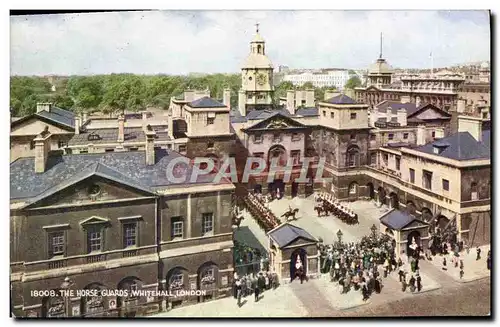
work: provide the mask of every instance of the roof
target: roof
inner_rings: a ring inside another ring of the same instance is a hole
[[[292,116],[288,110],[282,109],[276,110],[267,109],[263,110],[253,110],[248,113],[247,112],[246,119],[249,120],[257,120],[266,119],[279,113],[280,114],[286,117],[288,117]]]
[[[351,98],[343,94],[340,94],[322,102],[333,104],[357,104],[357,102]]]
[[[482,142],[478,142],[469,132],[459,132],[449,136],[427,144],[417,148],[414,150],[455,160],[489,159],[491,157],[490,140],[490,130],[486,130],[482,132]],[[441,153],[437,154],[433,151],[435,146],[443,149]],[[444,147],[445,143],[449,146]]]
[[[289,244],[298,238],[303,238],[312,242],[318,242],[318,240],[302,228],[296,226],[289,223],[285,223],[268,232],[268,234],[278,245],[281,248]]]
[[[418,219],[414,216],[406,212],[394,209],[380,218],[380,222],[384,225],[392,229],[396,230],[400,230],[404,228],[414,221],[418,221],[424,224],[428,225],[427,223]]]
[[[389,65],[385,59],[381,58],[378,58],[376,62],[370,65],[368,69],[368,74],[392,74],[393,72],[393,68]]]
[[[417,111],[417,107],[415,103],[403,103],[396,101],[385,100],[376,105],[377,111],[380,112],[387,112],[388,108],[391,108],[393,114],[396,114],[398,109],[405,109],[407,112],[407,116],[409,116],[415,112]]]
[[[273,69],[273,66],[271,61],[266,55],[254,53],[251,53],[245,60],[242,66],[243,69],[248,68],[258,68],[269,69]]]
[[[67,128],[74,129],[75,124],[74,123],[75,115],[73,112],[56,107],[51,107],[49,112],[44,110],[21,118],[11,123],[14,126],[23,122],[33,117],[38,117],[42,119],[47,120],[56,124],[62,125]]]
[[[93,144],[101,144],[116,143],[118,138],[118,128],[104,128],[100,129],[91,129],[72,136],[68,143],[69,146]],[[130,142],[146,142],[146,137],[142,128],[138,128],[124,128],[124,139],[125,143]],[[165,126],[151,126],[156,133],[155,140],[162,141],[170,140],[169,134],[165,130]],[[91,135],[95,135],[99,137],[92,138]]]
[[[254,37],[252,41],[252,43],[257,42],[265,42],[262,36],[257,32]]]
[[[10,164],[10,199],[34,198],[53,188],[57,189],[68,180],[74,181],[83,178],[89,174],[100,173],[108,177],[113,177],[117,182],[153,190],[160,187],[194,184],[209,184],[213,182],[214,175],[201,175],[192,183],[190,179],[192,167],[187,167],[185,172],[187,176],[185,183],[173,183],[167,179],[167,166],[174,159],[183,156],[173,150],[155,149],[156,164],[149,166],[145,164],[145,151],[100,153],[92,154],[78,154],[50,156],[47,161],[47,170],[43,173],[35,173],[34,157],[20,158]],[[219,184],[229,183],[224,177]]]
[[[188,105],[193,108],[227,108],[227,106],[209,97],[203,97],[201,98],[196,100],[189,103]]]
[[[307,127],[305,125],[295,120],[293,116],[289,115],[285,115],[280,111],[274,111],[265,118],[246,128],[241,129],[246,132],[256,130],[260,131],[262,129],[294,129]]]
[[[296,115],[299,116],[309,117],[312,116],[318,116],[318,108],[316,107],[308,107],[304,108],[301,108],[296,111]]]

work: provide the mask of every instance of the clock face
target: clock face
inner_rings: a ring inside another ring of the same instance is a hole
[[[258,84],[263,85],[265,84],[267,79],[265,74],[260,73],[262,74],[257,75],[257,80]]]

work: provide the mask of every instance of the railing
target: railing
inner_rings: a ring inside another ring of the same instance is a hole
[[[138,255],[138,252],[135,248],[134,250],[130,250],[126,251],[123,252],[123,257],[133,257]]]
[[[49,270],[50,269],[54,269],[63,268],[67,266],[67,260],[58,260],[56,261],[52,261],[48,263]]]
[[[106,255],[102,254],[98,254],[100,255],[95,255],[87,257],[86,259],[87,263],[92,263],[104,261],[106,260]]]

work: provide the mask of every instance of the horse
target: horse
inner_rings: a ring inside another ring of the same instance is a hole
[[[290,210],[284,213],[281,217],[286,217],[284,218],[288,221],[290,216],[294,217],[291,219],[296,220],[295,214],[296,215],[298,213],[299,209],[298,208],[294,208],[296,209]]]
[[[233,216],[232,221],[232,225],[237,227],[239,230],[241,222],[244,218],[244,216],[242,215],[239,216],[237,217],[238,216]]]

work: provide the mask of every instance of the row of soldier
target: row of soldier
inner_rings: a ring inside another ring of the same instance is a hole
[[[234,273],[233,286],[233,295],[237,302],[238,306],[241,307],[241,299],[254,294],[255,302],[259,301],[260,296],[265,290],[274,289],[278,287],[279,283],[277,273],[265,272],[260,272],[258,275],[252,274],[245,275],[240,277],[236,272]]]
[[[315,196],[316,203],[322,203],[322,206],[316,206],[315,209],[318,213],[319,217],[323,211],[327,216],[330,212],[337,217],[345,223],[350,224],[355,224],[359,223],[358,216],[356,213],[349,208],[346,207],[341,204],[330,194],[323,192]]]
[[[273,212],[263,205],[261,201],[253,194],[249,193],[245,199],[245,203],[250,213],[256,220],[261,228],[265,230],[266,232],[278,226],[279,222],[278,218],[275,216]]]

